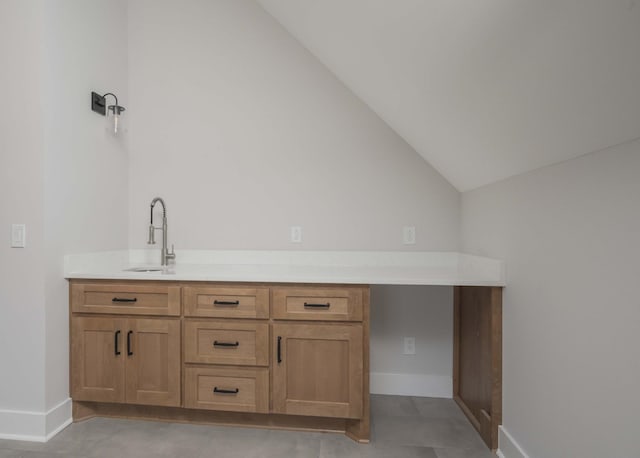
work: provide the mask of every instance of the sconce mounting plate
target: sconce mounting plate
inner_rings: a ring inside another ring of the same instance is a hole
[[[92,91],[91,96],[91,109],[95,112],[104,116],[106,115],[106,102],[104,97]]]

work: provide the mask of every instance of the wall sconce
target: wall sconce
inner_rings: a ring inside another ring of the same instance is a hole
[[[95,92],[91,92],[91,110],[103,116],[107,115],[107,109],[112,122],[112,130],[114,134],[118,134],[118,125],[120,116],[125,110],[125,108],[119,105],[117,97],[112,93],[106,93],[102,96]],[[112,96],[115,100],[115,104],[106,106],[106,96]]]

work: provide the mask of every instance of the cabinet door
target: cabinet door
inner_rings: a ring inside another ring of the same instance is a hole
[[[75,401],[124,402],[125,398],[125,366],[126,350],[124,341],[126,332],[127,319],[73,317],[71,324],[71,395]]]
[[[329,324],[273,324],[273,411],[279,413],[314,416],[352,418],[361,418],[363,409],[363,337],[362,324],[333,325]]]
[[[169,406],[180,406],[181,376],[180,351],[180,321],[176,319],[129,319],[127,332],[124,336],[125,344],[124,353],[126,357],[126,403],[137,404]]]

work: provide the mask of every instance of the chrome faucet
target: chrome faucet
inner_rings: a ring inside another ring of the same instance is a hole
[[[150,207],[150,220],[148,244],[155,244],[155,229],[162,230],[163,234],[161,257],[161,265],[164,266],[168,265],[168,261],[172,259],[175,260],[175,254],[173,244],[171,252],[168,251],[167,242],[167,229],[166,206],[162,198],[157,197],[152,200]],[[153,213],[154,207],[159,201],[162,205],[163,210],[162,227],[155,227],[153,224]]]

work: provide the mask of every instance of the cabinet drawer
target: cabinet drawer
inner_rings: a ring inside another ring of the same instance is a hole
[[[359,287],[278,287],[272,289],[273,309],[273,319],[340,321],[362,321],[363,311],[363,288]]]
[[[269,318],[269,287],[237,287],[227,286],[219,287],[184,287],[185,316],[237,318],[252,318],[265,319]]]
[[[147,284],[143,285],[137,284],[117,283],[71,283],[71,299],[72,313],[93,313],[143,315],[180,316],[181,311],[181,302],[180,286],[160,284]]]
[[[215,368],[185,367],[185,407],[189,408],[230,411],[268,413],[269,387],[268,368]]]
[[[184,324],[184,350],[185,362],[198,363],[210,363],[219,364],[269,366],[269,328],[267,323],[215,321],[194,321],[186,320]]]

